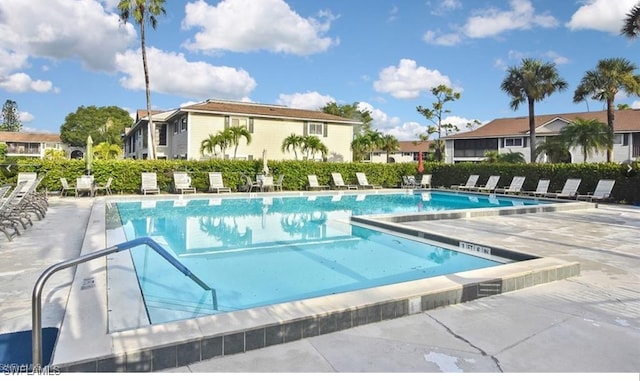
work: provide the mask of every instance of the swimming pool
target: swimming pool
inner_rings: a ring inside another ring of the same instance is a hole
[[[362,289],[499,265],[504,261],[494,257],[479,257],[459,248],[412,239],[351,223],[348,218],[359,215],[407,213],[412,212],[534,204],[534,200],[478,195],[471,196],[430,191],[389,194],[339,194],[296,197],[260,197],[160,200],[116,203],[127,239],[148,236],[157,241],[214,290],[215,294],[204,291],[179,273],[158,256],[144,248],[132,249],[133,261],[151,323],[159,323]]]

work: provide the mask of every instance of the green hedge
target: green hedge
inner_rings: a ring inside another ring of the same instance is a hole
[[[594,190],[599,179],[615,179],[616,183],[612,195],[618,202],[640,204],[640,168],[637,162],[633,164],[631,173],[627,172],[627,166],[613,163],[559,164],[495,164],[475,163],[447,164],[424,162],[425,173],[433,173],[432,181],[433,187],[447,187],[464,183],[471,174],[479,174],[479,184],[484,184],[490,175],[501,175],[498,187],[507,187],[513,176],[525,176],[524,190],[534,190],[539,178],[551,179],[550,191],[560,190],[568,177],[582,178],[579,194],[586,194]],[[113,177],[112,190],[115,194],[139,194],[141,172],[157,172],[159,189],[164,192],[172,192],[172,172],[185,170],[191,174],[194,185],[200,193],[208,189],[208,171],[221,171],[226,186],[236,189],[242,184],[240,176],[243,172],[253,177],[262,171],[262,160],[244,161],[222,160],[196,161],[174,160],[94,160],[93,173],[98,183],[105,183],[109,177]],[[356,183],[355,172],[365,172],[370,184],[378,184],[388,188],[400,187],[402,175],[418,175],[416,163],[373,164],[369,163],[342,163],[303,161],[268,161],[270,172],[275,175],[284,174],[283,189],[288,190],[305,190],[307,183],[307,174],[316,174],[320,184],[331,184],[331,172],[340,172],[346,183]],[[8,168],[6,164],[0,172],[0,182],[15,184],[18,172],[36,172],[46,174],[40,188],[54,191],[61,189],[60,177],[65,177],[73,184],[76,178],[82,175],[84,170],[84,160],[46,160],[30,159],[20,161]]]

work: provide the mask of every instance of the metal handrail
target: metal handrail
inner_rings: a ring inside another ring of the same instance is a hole
[[[44,285],[51,276],[58,271],[111,254],[130,249],[137,246],[146,245],[150,247],[159,254],[178,270],[191,279],[206,291],[211,291],[213,299],[213,308],[217,310],[217,298],[215,290],[210,287],[187,268],[156,242],[148,237],[142,237],[133,240],[121,243],[117,245],[53,265],[44,271],[37,280],[34,287],[32,295],[32,362],[34,369],[42,366],[42,311],[41,298]]]

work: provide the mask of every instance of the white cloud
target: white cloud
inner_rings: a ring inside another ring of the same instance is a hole
[[[462,8],[462,4],[460,0],[442,0],[440,1],[436,1],[436,5],[434,9],[431,13],[439,16],[454,10],[457,9]]]
[[[178,95],[188,98],[204,99],[211,98],[234,100],[244,99],[257,86],[255,81],[245,70],[222,66],[214,66],[202,61],[193,62],[186,59],[183,54],[165,52],[155,48],[148,48],[147,53],[149,64],[150,85],[153,91],[167,94]],[[135,51],[131,50],[116,56],[117,69],[126,75],[119,80],[122,86],[129,89],[140,90],[145,89],[144,74],[140,69],[141,63],[141,55],[140,50]]]
[[[431,70],[425,67],[419,67],[415,61],[410,59],[401,59],[398,66],[390,66],[384,69],[380,72],[379,77],[374,83],[375,90],[382,93],[390,93],[394,98],[407,99],[411,99],[419,97],[422,91],[429,91],[433,88],[442,84],[450,87],[450,81],[448,77],[442,74],[437,70]]]
[[[391,117],[381,110],[375,108],[370,104],[366,102],[358,102],[358,109],[361,111],[368,111],[373,119],[372,124],[372,128],[384,131],[387,131],[395,127],[400,123],[400,119],[397,117]]]
[[[638,109],[640,108],[640,100],[635,100],[630,106],[631,108]]]
[[[316,110],[320,109],[330,102],[335,102],[334,98],[328,95],[323,95],[316,92],[308,92],[306,93],[280,94],[276,104],[283,105],[293,108],[311,110]]]
[[[33,115],[28,112],[23,112],[22,110],[19,114],[20,121],[23,123],[27,123],[32,121],[36,118]]]
[[[637,0],[587,0],[572,16],[570,21],[565,25],[571,30],[580,30],[584,29],[601,31],[619,35],[625,16],[638,2]]]
[[[474,11],[472,16],[467,19],[465,24],[461,27],[453,27],[454,30],[450,33],[442,33],[438,31],[430,31],[426,32],[423,38],[427,43],[449,46],[454,45],[462,41],[464,37],[475,39],[494,37],[498,36],[503,33],[513,30],[527,30],[535,27],[550,28],[554,28],[558,26],[558,19],[547,13],[536,13],[536,12],[530,0],[511,0],[509,3],[510,8],[507,10],[503,10],[493,7]]]
[[[556,52],[552,51],[549,51],[544,54],[545,58],[546,57],[552,60],[551,61],[557,65],[561,65],[569,63],[569,59],[566,57],[562,56]]]
[[[300,55],[308,55],[325,51],[340,41],[324,36],[335,17],[328,11],[319,12],[317,18],[304,18],[291,9],[284,0],[224,0],[213,6],[208,4],[203,0],[187,3],[185,9],[186,15],[181,26],[185,29],[195,28],[201,30],[193,38],[184,44],[187,49],[213,53],[221,51],[246,52],[265,50],[273,52]]]
[[[12,15],[4,18],[0,24],[0,49],[5,49],[32,57],[47,58],[56,60],[61,59],[79,58],[84,67],[95,70],[111,72],[114,67],[114,53],[125,49],[136,40],[136,32],[131,24],[120,25],[118,15],[111,13],[107,13],[99,2],[95,0],[1,0],[0,5],[0,15]]]
[[[0,77],[0,87],[10,93],[15,93],[36,92],[43,93],[52,91],[57,92],[58,90],[53,87],[52,82],[39,80],[33,80],[27,73],[15,73],[4,77]]]

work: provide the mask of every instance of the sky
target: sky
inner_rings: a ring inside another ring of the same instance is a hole
[[[509,96],[499,89],[509,67],[517,67],[525,57],[555,64],[560,77],[568,83],[568,89],[535,104],[536,115],[604,110],[604,103],[593,100],[575,104],[572,95],[586,71],[594,69],[601,58],[625,58],[640,67],[640,39],[628,39],[620,34],[623,18],[639,0],[238,0],[166,0],[166,15],[159,16],[156,30],[147,25],[146,40],[150,74],[152,110],[169,110],[209,99],[243,101],[316,110],[333,101],[340,105],[358,103],[360,108],[372,112],[373,128],[402,140],[417,140],[433,123],[417,112],[416,107],[433,108],[434,97],[430,89],[443,84],[460,93],[460,99],[447,103],[444,123],[453,123],[465,131],[468,123],[475,120],[485,123],[494,119],[527,116],[527,104],[512,111]],[[0,0],[0,103],[13,99],[17,104],[24,131],[58,133],[67,116],[82,106],[118,106],[135,115],[136,110],[147,108],[138,27],[134,24],[120,22],[116,6],[119,0]],[[615,101],[640,109],[640,98],[620,93]]]

